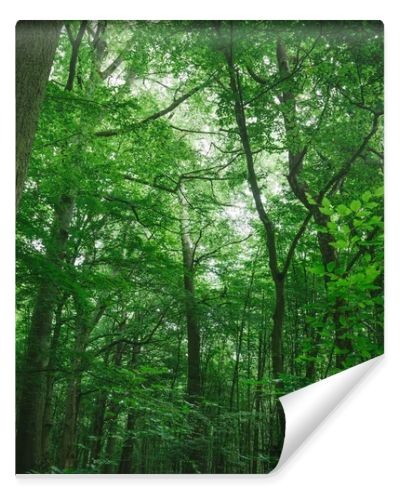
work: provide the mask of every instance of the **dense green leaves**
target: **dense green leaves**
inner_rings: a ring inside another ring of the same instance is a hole
[[[70,22],[63,28],[45,98],[17,222],[17,333],[18,401],[21,409],[28,385],[40,381],[35,407],[43,423],[39,459],[31,457],[29,471],[94,473],[268,472],[277,464],[284,434],[276,397],[382,353],[383,345],[383,226],[382,115],[383,74],[382,27],[374,22],[194,22],[90,21],[82,39],[72,91],[65,90],[72,52],[70,39],[76,37],[80,22]],[[282,331],[282,370],[277,374],[273,333],[279,276],[271,266],[271,234],[285,285]],[[196,317],[200,342],[199,364],[201,392],[195,399],[188,391],[188,369],[193,361],[188,350],[188,324]],[[37,365],[31,351],[39,333],[32,326],[42,296],[47,299],[48,330],[39,332],[43,341]],[[250,155],[268,223],[260,217],[249,184],[248,165]],[[277,38],[287,50],[289,74],[283,77],[277,59]],[[19,427],[24,425],[23,412],[19,409]],[[71,221],[64,203],[70,199]],[[243,147],[245,130],[250,148]],[[237,82],[236,102],[231,82]]]

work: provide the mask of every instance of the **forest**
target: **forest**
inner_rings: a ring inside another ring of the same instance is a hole
[[[373,21],[97,21],[19,21],[16,31],[16,472],[64,474],[257,474],[270,472],[279,460],[285,432],[285,418],[279,397],[383,353],[383,24]]]

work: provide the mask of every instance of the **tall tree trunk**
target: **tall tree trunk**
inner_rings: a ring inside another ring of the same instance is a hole
[[[136,411],[132,408],[128,410],[128,415],[125,430],[125,434],[126,436],[122,448],[121,453],[118,473],[125,474],[132,473],[133,459],[133,454],[134,438],[133,433],[135,425],[136,419]],[[137,363],[139,354],[141,349],[141,345],[134,345],[132,349],[132,355],[130,364],[129,368],[133,370]]]
[[[201,392],[200,357],[200,333],[198,323],[197,311],[195,294],[194,271],[194,246],[191,238],[189,216],[186,195],[184,191],[178,195],[181,207],[181,239],[183,264],[185,304],[187,331],[188,349],[188,373],[187,392],[189,400],[194,403],[198,402]]]
[[[54,310],[59,294],[58,284],[56,280],[65,256],[74,203],[73,197],[62,195],[57,205],[49,245],[47,251],[47,260],[54,268],[55,278],[48,275],[43,276],[38,291],[33,311],[31,325],[27,340],[27,349],[24,361],[17,417],[16,466],[17,473],[25,473],[32,469],[40,469],[42,465],[42,436],[43,418],[46,389],[46,371],[49,360],[49,348]]]
[[[39,118],[40,110],[59,38],[62,22],[58,21],[19,21],[16,26],[16,208],[18,209],[26,178],[35,134]]]
[[[233,402],[235,390],[235,387],[238,388],[239,378],[239,363],[242,350],[244,328],[248,309],[250,307],[251,303],[253,285],[256,268],[256,264],[258,255],[257,256],[253,263],[250,279],[243,308],[238,334],[237,344],[236,351],[236,356],[232,380],[230,395],[230,401],[229,405],[231,412],[233,409]],[[239,409],[239,401],[237,401],[237,409]]]
[[[78,414],[80,383],[80,377],[76,371],[79,363],[73,363],[71,379],[68,385],[65,406],[65,413],[63,427],[63,431],[59,448],[59,455],[58,464],[61,469],[70,469],[74,468],[76,456],[76,429]]]
[[[117,429],[119,416],[121,408],[120,404],[112,400],[109,409],[109,418],[108,435],[106,443],[105,456],[108,462],[104,464],[102,468],[102,473],[107,474],[111,474],[115,472],[116,465],[115,460],[115,454],[117,442],[117,439],[115,434]]]
[[[233,45],[222,43],[221,49],[226,60],[233,100],[236,121],[241,142],[246,161],[248,176],[248,180],[253,196],[257,212],[265,231],[266,244],[268,255],[268,263],[275,290],[275,300],[271,341],[272,367],[272,373],[277,393],[281,392],[282,385],[280,378],[283,368],[282,348],[283,338],[283,327],[285,311],[284,285],[288,267],[298,240],[302,233],[298,233],[293,241],[282,271],[280,270],[277,252],[275,229],[269,215],[264,207],[255,169],[254,160],[246,123],[246,119],[239,76],[236,72],[233,57]],[[284,412],[281,404],[277,400],[277,408],[280,432],[283,440],[285,426]],[[218,33],[221,26],[217,26]],[[303,231],[307,224],[303,224]]]
[[[76,459],[76,448],[77,424],[79,408],[81,381],[84,368],[84,356],[90,334],[93,330],[103,315],[105,308],[104,303],[100,303],[90,317],[86,304],[82,303],[80,297],[75,297],[76,311],[76,322],[75,343],[70,376],[65,405],[65,411],[63,429],[60,446],[59,459],[58,461],[61,468],[71,469],[75,467]]]
[[[47,468],[50,463],[49,456],[50,435],[53,424],[51,411],[52,413],[53,391],[55,378],[56,360],[57,351],[62,327],[62,314],[63,308],[69,295],[65,293],[59,302],[56,309],[55,316],[55,321],[51,343],[50,351],[46,384],[46,391],[44,407],[42,437],[42,444],[43,462],[45,469]]]
[[[27,341],[27,350],[23,366],[25,371],[21,386],[21,391],[17,416],[16,469],[18,473],[23,473],[43,466],[43,441],[42,436],[46,386],[46,377],[45,373],[49,360],[49,347],[54,309],[59,297],[58,284],[50,276],[44,276],[39,286]],[[70,188],[69,192],[61,195],[55,207],[54,221],[47,253],[48,261],[54,268],[54,275],[57,276],[64,260],[71,221],[75,202],[74,189]],[[70,67],[74,67],[73,60],[77,58],[79,47],[87,21],[83,21],[74,44]],[[24,129],[22,122],[23,116],[30,111],[22,106],[25,99],[21,98],[17,108],[17,146],[18,144],[18,128]],[[28,23],[28,30],[29,38],[21,38],[21,44],[26,47],[30,37],[36,38],[35,23]],[[23,49],[20,54],[20,62],[17,61],[17,85],[18,83],[18,66],[24,65]],[[65,90],[72,91],[72,83],[69,75]],[[19,94],[24,96],[26,91],[21,83],[21,90],[17,90],[17,100]],[[18,113],[21,114],[21,125],[18,127]],[[21,30],[24,30],[24,23],[21,23]],[[39,114],[39,106],[35,112]],[[31,149],[34,132],[30,144]],[[60,29],[59,23],[55,24]],[[27,160],[25,166],[25,176]]]
[[[334,247],[335,239],[327,230],[327,225],[330,220],[329,216],[322,214],[320,202],[310,203],[310,194],[306,185],[297,177],[303,168],[303,162],[307,149],[303,143],[297,122],[296,103],[296,97],[290,88],[290,70],[287,52],[282,40],[278,38],[277,47],[277,59],[280,75],[286,81],[286,89],[279,98],[283,106],[282,111],[285,126],[288,150],[289,170],[288,180],[293,193],[311,214],[316,224],[327,231],[317,231],[317,237],[322,261],[325,271],[325,283],[328,288],[331,280],[328,274],[328,265],[333,263],[335,270],[339,264],[337,254]],[[342,368],[345,362],[348,353],[351,349],[351,342],[345,338],[345,332],[340,320],[343,300],[337,298],[333,313],[333,319],[335,331],[335,344],[339,351],[336,357],[336,368]],[[315,347],[309,355],[315,358],[319,349]],[[317,332],[314,342],[318,345],[321,333]],[[309,373],[315,373],[315,367],[309,366]]]
[[[123,474],[128,474],[132,473],[133,461],[134,438],[132,434],[134,430],[136,419],[136,415],[134,410],[130,409],[128,415],[125,430],[126,437],[121,451],[121,455],[120,460],[118,473]]]
[[[97,396],[95,406],[95,410],[92,423],[92,427],[91,434],[94,438],[91,450],[91,459],[94,463],[98,460],[100,456],[103,438],[104,422],[105,412],[106,408],[107,396],[104,392],[100,392]]]
[[[184,465],[184,473],[195,473],[201,471],[203,465],[204,457],[202,450],[201,439],[204,431],[196,411],[200,411],[201,385],[200,348],[200,332],[198,322],[197,308],[195,292],[194,271],[194,253],[195,249],[191,238],[188,206],[184,185],[178,195],[181,208],[181,236],[183,267],[185,308],[186,318],[188,349],[187,394],[188,401],[193,405],[193,411],[190,417],[190,424],[192,428],[188,450],[188,459]]]
[[[265,371],[266,353],[266,325],[263,325],[259,332],[258,347],[257,384],[255,390],[254,403],[255,401],[255,421],[254,426],[253,447],[251,471],[254,474],[258,473],[259,456],[260,446],[260,430],[262,427],[262,421],[261,414],[263,398],[263,387],[262,383]]]
[[[104,458],[108,461],[103,465],[101,473],[112,474],[115,469],[115,451],[117,440],[115,434],[118,424],[118,420],[121,407],[120,402],[115,400],[115,393],[112,393],[110,399],[111,402],[109,408],[109,422],[107,430],[108,434],[104,454]],[[114,359],[114,364],[116,367],[120,367],[122,362],[122,358],[124,351],[124,344],[120,343],[116,349]],[[124,320],[120,325],[121,329],[125,322]]]

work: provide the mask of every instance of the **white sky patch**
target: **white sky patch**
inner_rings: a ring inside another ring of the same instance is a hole
[[[196,141],[195,140],[196,148],[200,153],[201,153],[206,156],[209,152],[211,147],[211,142],[209,139],[203,138]]]
[[[77,267],[81,265],[82,265],[85,260],[85,257],[82,255],[81,255],[77,257],[74,262],[74,266]]]
[[[208,283],[217,288],[221,286],[221,282],[220,278],[216,272],[216,267],[217,263],[216,259],[208,259],[207,262],[207,270],[204,274],[205,279],[206,278],[207,283]]]
[[[31,244],[35,250],[36,250],[41,253],[44,253],[45,251],[45,247],[41,239],[36,239],[32,241]]]
[[[276,195],[281,194],[283,190],[281,185],[276,179],[272,179],[272,181],[270,185],[272,193]]]
[[[312,117],[307,120],[306,119],[305,125],[308,126],[315,125],[317,123],[317,119],[314,117]]]
[[[125,80],[122,76],[122,74],[116,75],[118,74],[112,74],[108,79],[108,83],[113,86],[115,87],[123,85],[127,82]]]
[[[182,82],[186,82],[189,78],[189,74],[187,73],[183,73],[179,75],[179,81]]]
[[[263,63],[268,66],[268,64],[269,66],[271,62],[270,60],[266,55],[263,59]]]
[[[203,274],[208,284],[215,287],[219,287],[221,283],[220,279],[216,273],[211,270],[210,270]]]
[[[245,237],[251,233],[252,231],[251,221],[256,217],[254,213],[247,208],[247,203],[243,200],[232,200],[231,202],[233,206],[229,207],[225,207],[222,214],[225,219],[227,219],[237,234],[241,237]],[[251,192],[247,194],[251,196]],[[247,192],[248,190],[247,186],[246,188]]]

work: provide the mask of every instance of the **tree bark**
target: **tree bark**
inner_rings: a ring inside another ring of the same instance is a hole
[[[118,474],[128,474],[132,473],[133,461],[134,438],[132,434],[135,426],[136,419],[135,410],[129,410],[125,429],[126,437],[121,451],[121,455],[120,460]]]
[[[136,411],[132,408],[128,410],[128,415],[125,429],[126,437],[123,444],[120,457],[119,468],[118,473],[123,474],[127,474],[132,473],[133,461],[134,435],[133,435],[136,419]],[[132,349],[132,355],[129,367],[130,369],[134,370],[138,360],[138,356],[141,350],[141,345],[134,345]]]
[[[39,119],[40,110],[59,38],[62,22],[58,21],[19,21],[16,26],[16,208],[18,208],[26,179],[34,139]]]
[[[66,401],[63,429],[60,446],[59,461],[60,468],[70,469],[75,467],[76,461],[76,444],[77,424],[79,408],[81,380],[84,369],[84,356],[90,334],[93,330],[103,315],[105,308],[105,304],[99,303],[94,312],[90,316],[85,303],[78,297],[75,298],[76,310],[76,324],[75,343]]]
[[[16,465],[17,473],[25,473],[32,469],[40,469],[42,465],[42,436],[44,405],[46,390],[46,371],[49,360],[49,348],[54,310],[59,295],[58,284],[53,277],[47,274],[41,278],[33,311],[31,325],[27,341],[27,349],[23,365],[23,372],[17,416]],[[65,256],[74,203],[73,197],[62,195],[57,205],[49,245],[47,251],[47,260],[56,270],[60,269]]]
[[[184,296],[187,330],[188,352],[187,383],[187,398],[193,409],[192,413],[189,416],[190,423],[192,430],[188,445],[187,459],[183,466],[183,473],[197,473],[202,471],[204,464],[204,455],[200,441],[204,431],[202,423],[199,419],[197,412],[200,411],[201,395],[201,370],[200,347],[200,333],[197,310],[194,275],[195,271],[194,266],[194,255],[195,249],[191,237],[188,205],[185,188],[182,184],[179,194],[179,201],[181,208],[181,243],[182,247]]]
[[[283,359],[282,352],[284,315],[285,317],[285,293],[284,286],[288,268],[296,246],[308,223],[307,217],[293,240],[282,271],[279,265],[274,225],[264,207],[255,169],[254,160],[247,128],[239,77],[235,69],[233,57],[233,47],[231,42],[229,46],[223,45],[221,49],[226,60],[233,100],[236,121],[246,161],[248,176],[248,180],[253,196],[258,215],[264,227],[269,267],[275,290],[275,301],[273,317],[273,325],[271,338],[272,374],[276,391],[277,430],[279,436],[274,451],[278,459],[285,432],[285,420],[283,408],[277,398],[282,389],[282,382],[280,378],[283,371]]]
[[[297,198],[311,214],[316,224],[327,229],[327,225],[330,220],[329,216],[322,214],[320,202],[310,203],[310,194],[305,184],[300,181],[298,177],[303,168],[303,163],[306,149],[301,138],[297,122],[296,103],[296,97],[291,90],[286,89],[279,98],[283,105],[282,112],[285,126],[288,152],[289,173],[288,178],[292,191]],[[336,357],[336,368],[343,368],[347,356],[346,352],[351,350],[351,342],[344,337],[345,333],[340,321],[343,300],[338,298],[335,303],[333,314],[333,319],[335,331],[335,344],[339,351]],[[334,270],[339,265],[337,253],[334,247],[335,239],[329,232],[317,231],[317,238],[325,273],[325,281],[327,288],[331,280],[328,274],[328,264],[334,263]],[[290,69],[286,49],[282,41],[278,38],[277,47],[277,60],[281,79],[290,80]],[[307,373],[315,375],[315,367],[310,360]],[[309,355],[316,357],[319,349],[315,347]],[[316,346],[319,342],[320,334],[318,330],[314,342]]]
[[[91,433],[94,438],[92,446],[90,460],[95,462],[99,459],[102,445],[103,437],[104,422],[105,412],[106,408],[107,396],[104,392],[100,392],[96,399],[95,408],[95,412],[93,417],[92,428]]]
[[[273,374],[276,379],[282,371],[282,336],[285,304],[284,299],[284,281],[286,273],[281,272],[279,268],[274,227],[266,211],[265,210],[257,180],[252,152],[246,124],[246,120],[241,95],[240,85],[235,72],[232,53],[232,47],[225,48],[224,52],[228,68],[230,80],[230,85],[233,96],[236,120],[242,145],[245,155],[248,173],[248,179],[260,220],[264,226],[265,232],[269,266],[274,283],[275,289],[275,302],[273,318],[272,343]]]
[[[53,334],[51,340],[51,344],[50,351],[46,384],[46,391],[44,407],[42,437],[42,448],[44,468],[47,468],[50,463],[49,456],[50,435],[53,423],[51,414],[52,408],[54,383],[55,379],[56,361],[57,350],[61,333],[62,323],[62,314],[63,308],[68,297],[65,293],[56,307]]]
[[[104,457],[109,462],[103,464],[101,472],[105,474],[112,474],[115,469],[115,465],[114,460],[117,441],[115,434],[118,424],[118,420],[121,408],[120,402],[115,400],[115,393],[112,393],[110,400],[111,402],[109,408],[109,421],[107,441],[105,447]],[[121,342],[116,349],[114,359],[114,366],[119,367],[121,366],[125,345]],[[124,322],[120,325],[124,324]]]
[[[259,456],[260,446],[260,430],[262,427],[263,420],[261,417],[261,413],[264,395],[262,382],[264,377],[265,369],[267,348],[266,345],[266,325],[263,323],[259,333],[258,344],[258,355],[257,378],[257,385],[256,385],[254,398],[255,414],[253,445],[252,457],[251,472],[254,474],[258,473]],[[264,304],[264,295],[263,297],[263,306]]]
[[[179,193],[179,199],[181,207],[181,237],[184,280],[185,306],[187,329],[188,351],[188,372],[187,393],[189,401],[194,403],[198,402],[201,392],[200,357],[200,335],[197,312],[195,293],[194,272],[194,246],[191,238],[188,208],[185,193]]]

